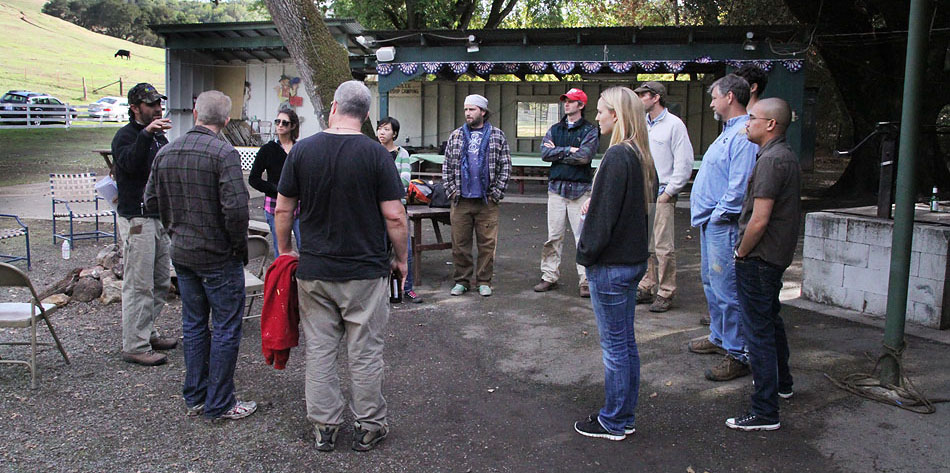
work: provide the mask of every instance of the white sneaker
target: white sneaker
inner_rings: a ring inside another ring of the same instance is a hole
[[[256,402],[252,401],[236,401],[235,405],[225,413],[220,416],[221,419],[238,420],[249,416],[255,412],[257,408]]]

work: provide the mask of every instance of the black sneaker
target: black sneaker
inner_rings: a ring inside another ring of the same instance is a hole
[[[769,431],[779,429],[781,425],[778,420],[770,421],[764,419],[752,413],[746,413],[748,414],[727,419],[725,423],[727,427],[738,430],[747,431]]]
[[[335,443],[339,430],[339,426],[316,423],[314,426],[315,440],[315,446],[317,450],[326,452],[333,451],[335,447]]]
[[[575,422],[574,427],[575,431],[584,436],[596,438],[601,438],[616,441],[624,440],[627,433],[615,434],[608,431],[601,425],[596,414],[587,417],[586,420]]]
[[[365,430],[362,428],[359,422],[357,422],[354,427],[354,437],[352,447],[353,450],[363,452],[371,450],[388,436],[388,428],[384,427],[378,430],[373,431]]]

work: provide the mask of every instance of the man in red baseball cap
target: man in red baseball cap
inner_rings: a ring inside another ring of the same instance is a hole
[[[583,118],[582,113],[588,101],[586,93],[577,88],[572,88],[560,97],[565,114],[561,121],[551,127],[543,139],[541,149],[543,161],[551,162],[548,193],[548,238],[543,247],[540,267],[543,279],[533,289],[537,292],[546,292],[556,288],[560,276],[559,269],[566,226],[569,222],[576,242],[581,232],[581,206],[590,194],[593,173],[591,162],[599,147],[599,131],[597,126]],[[585,271],[582,266],[576,265],[579,281],[579,290],[581,297],[590,297]]]

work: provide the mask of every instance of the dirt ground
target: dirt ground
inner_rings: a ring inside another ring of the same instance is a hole
[[[70,303],[52,317],[73,363],[67,366],[54,348],[41,349],[38,388],[31,391],[26,368],[0,364],[0,471],[97,472],[101,471],[262,472],[323,471],[411,472],[632,471],[681,472],[939,472],[950,463],[950,407],[940,403],[936,415],[918,415],[858,398],[834,387],[823,375],[839,376],[872,369],[866,354],[880,354],[881,329],[787,306],[783,311],[791,343],[795,396],[781,404],[783,429],[765,434],[729,431],[722,422],[746,408],[751,383],[748,377],[725,383],[706,382],[701,373],[718,359],[685,352],[686,342],[707,332],[696,321],[706,308],[699,279],[698,237],[687,226],[688,208],[677,208],[678,290],[673,311],[656,315],[638,307],[638,337],[643,370],[636,434],[619,443],[585,438],[573,432],[571,423],[600,408],[603,395],[603,371],[590,300],[577,298],[572,245],[566,247],[561,288],[541,295],[530,290],[539,278],[538,261],[546,230],[542,204],[503,204],[493,297],[449,296],[451,269],[449,251],[428,252],[421,259],[423,279],[417,288],[427,302],[394,307],[387,335],[385,395],[389,404],[391,435],[377,450],[361,454],[349,450],[350,426],[344,428],[336,453],[317,453],[305,415],[303,346],[293,350],[286,371],[277,371],[265,364],[260,352],[260,326],[256,320],[246,321],[235,380],[238,398],[257,400],[261,409],[248,419],[218,424],[185,416],[181,392],[184,370],[181,348],[168,352],[169,364],[151,369],[120,361],[120,305]],[[52,283],[72,267],[91,265],[102,243],[80,242],[67,262],[49,239],[49,221],[30,220],[35,263],[29,275],[39,288]],[[934,397],[946,397],[950,389],[950,346],[910,336],[904,366],[919,388]],[[180,335],[180,301],[172,299],[157,323],[162,333]],[[792,292],[800,275],[800,261],[785,275]],[[0,347],[1,358],[23,357],[23,348]],[[25,335],[0,330],[0,340]]]

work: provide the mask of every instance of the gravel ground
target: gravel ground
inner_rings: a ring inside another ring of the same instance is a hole
[[[52,320],[73,362],[67,366],[53,347],[40,350],[38,388],[31,391],[26,368],[0,364],[0,471],[105,472],[288,472],[292,471],[445,472],[596,471],[719,472],[946,471],[948,410],[943,404],[934,416],[918,416],[858,399],[832,387],[822,374],[840,375],[871,369],[864,352],[880,352],[880,330],[794,308],[786,309],[797,395],[782,404],[783,429],[767,434],[744,434],[727,430],[721,423],[746,407],[750,378],[715,384],[702,379],[702,370],[719,360],[685,353],[684,344],[707,330],[695,323],[705,304],[698,279],[698,239],[685,229],[688,210],[677,209],[680,287],[675,309],[663,315],[638,310],[638,335],[643,365],[636,434],[622,443],[588,439],[575,435],[570,424],[597,409],[602,401],[602,364],[589,301],[577,297],[572,251],[566,249],[561,288],[546,294],[533,293],[545,223],[544,206],[507,204],[502,207],[502,225],[496,266],[495,297],[447,296],[450,281],[449,251],[425,253],[422,263],[424,304],[394,307],[387,335],[385,392],[390,410],[391,436],[373,452],[357,453],[349,449],[351,427],[344,427],[336,453],[315,452],[305,412],[302,349],[293,350],[286,370],[278,371],[265,364],[260,352],[259,322],[246,320],[235,380],[238,398],[258,401],[259,411],[245,420],[217,423],[186,417],[180,391],[185,372],[181,349],[170,350],[168,365],[147,368],[120,361],[120,305],[70,304],[55,313]],[[35,263],[29,275],[39,289],[53,283],[73,267],[91,265],[103,242],[80,242],[67,262],[49,239],[50,222],[30,220]],[[908,370],[925,393],[947,392],[950,387],[950,347],[915,339],[905,356]],[[164,334],[180,335],[180,301],[173,298],[156,324]],[[23,348],[0,347],[0,358],[23,357]],[[0,340],[25,333],[0,332]]]

